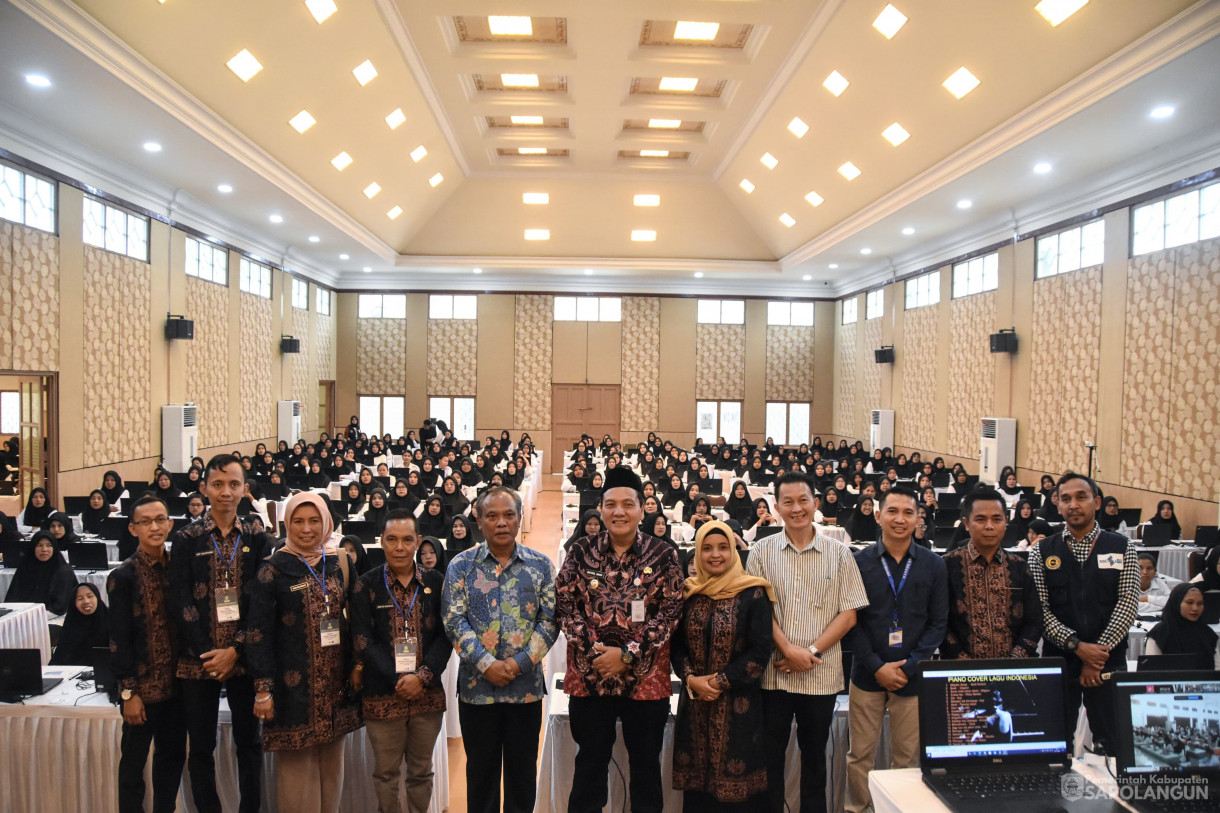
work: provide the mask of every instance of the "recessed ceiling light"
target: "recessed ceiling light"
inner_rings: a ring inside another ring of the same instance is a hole
[[[824,202],[824,198],[814,191],[810,191],[804,198],[813,206],[816,207],[820,205]]]
[[[307,240],[311,243],[316,243],[320,242],[320,237],[316,235],[310,235]]]
[[[337,11],[337,7],[333,0],[306,0],[305,4],[312,15],[319,24],[323,22]]]
[[[550,233],[549,229],[524,229],[524,239],[530,241],[542,241],[550,239]]]
[[[490,33],[497,36],[529,36],[533,33],[531,16],[488,16],[488,22]]]
[[[518,154],[523,155],[544,155],[548,153],[548,148],[544,147],[518,147]]]
[[[353,160],[349,154],[345,150],[334,157],[331,161],[332,165],[338,170],[341,171],[351,164]]]
[[[233,191],[233,187],[228,184],[221,184],[217,186],[217,191],[223,194],[228,194]]]
[[[979,85],[980,80],[971,73],[968,69],[963,66],[956,71],[941,84],[953,95],[957,98],[960,99],[966,95]]]
[[[422,145],[421,145],[411,151],[410,156],[413,161],[417,163],[428,155],[426,148]]]
[[[539,125],[543,124],[543,116],[514,115],[510,117],[510,122],[515,125]]]
[[[371,199],[377,195],[382,189],[378,183],[372,181],[363,191],[363,192],[367,198]]]
[[[371,61],[367,59],[351,71],[358,82],[362,87],[377,77],[378,73]]]
[[[549,193],[541,192],[527,192],[522,194],[522,203],[532,205],[545,205],[549,204]]]
[[[713,22],[703,22],[677,21],[675,26],[674,39],[699,40],[707,41],[714,40],[718,32],[719,23]]]
[[[162,147],[158,142],[149,141],[142,145],[144,150],[151,153],[162,152]]]
[[[909,139],[910,135],[899,123],[895,122],[882,132],[883,137],[894,146],[897,146]]]
[[[682,123],[682,120],[659,119],[649,119],[648,128],[667,129],[675,129],[680,127]]]
[[[809,131],[809,126],[798,117],[794,117],[787,126],[787,129],[799,138],[803,137]]]
[[[1167,118],[1173,115],[1175,111],[1175,107],[1168,105],[1163,105],[1153,108],[1150,112],[1150,117],[1154,119],[1162,119]]]
[[[316,122],[315,118],[306,110],[303,109],[288,121],[289,123],[297,132],[302,134],[312,127]]]
[[[473,268],[472,271],[473,274],[481,274],[483,273],[483,269],[481,268]]]
[[[585,269],[584,271],[584,275],[588,276],[592,276],[595,272],[591,269]]]
[[[371,267],[366,266],[362,268],[363,273],[368,273],[372,271]]]
[[[669,156],[669,150],[640,150],[640,157],[654,157],[665,158]]]
[[[659,206],[660,198],[658,194],[635,194],[633,198],[634,205],[638,207],[654,207]]]
[[[279,224],[283,222],[283,217],[278,214],[273,214],[269,216],[269,221],[274,224]]]
[[[400,216],[403,212],[403,210],[400,206],[396,205],[389,210],[388,210],[386,214],[389,219],[393,220]]]
[[[349,255],[345,253],[339,255],[339,259],[342,261],[346,261],[350,259]]]
[[[972,201],[968,199],[962,199],[957,202],[956,207],[962,210],[970,209],[972,206]]]
[[[915,234],[915,229],[912,227],[906,227],[902,229],[902,235],[909,236]]]
[[[769,169],[773,169],[778,164],[778,160],[768,152],[761,155],[760,162],[763,163]]]
[[[1089,0],[1042,0],[1035,7],[1036,11],[1048,21],[1053,27],[1057,26],[1085,5]]]
[[[32,73],[25,75],[25,80],[32,86],[40,88],[45,88],[50,87],[52,83],[46,75]]]
[[[229,68],[244,82],[248,82],[251,78],[263,69],[262,65],[251,53],[248,49],[243,49],[226,63]]]
[[[1039,162],[1033,167],[1033,171],[1038,174],[1046,174],[1051,172],[1053,168],[1051,164],[1047,162]]]
[[[703,272],[699,271],[696,272],[692,275],[696,278],[703,278],[704,274]]]
[[[846,162],[838,168],[838,172],[849,181],[853,180],[861,174],[861,170],[856,167],[851,161]]]
[[[823,86],[837,98],[850,85],[849,81],[841,74],[837,70],[833,70],[823,82]]]
[[[828,268],[833,270],[839,268],[839,265],[836,263],[832,263],[828,265]]]
[[[861,249],[860,250],[860,255],[869,255],[873,252],[871,248],[866,247]]]
[[[501,82],[504,87],[526,87],[535,88],[539,87],[539,79],[537,74],[501,74]]]
[[[439,185],[444,179],[442,174],[438,172],[429,178],[429,182],[430,186],[435,187]]]
[[[395,129],[406,121],[406,117],[401,108],[397,108],[385,117],[385,121],[391,130]]]
[[[888,39],[892,38],[903,26],[908,18],[899,11],[892,5],[887,5],[873,22],[872,26]]]
[[[810,281],[812,278],[812,276],[807,274],[802,276],[802,280],[805,281]]]
[[[687,92],[694,91],[698,84],[698,78],[670,77],[662,77],[658,88],[663,91],[676,91]]]
[[[648,242],[655,241],[657,234],[655,230],[648,230],[640,229],[631,231],[631,240],[637,242]]]
[[[743,179],[739,185],[741,189],[748,193],[752,193],[755,189],[755,185],[747,179]]]
[[[796,222],[795,219],[785,212],[780,215],[779,218],[780,222],[784,224],[785,226],[790,228],[794,226]]]

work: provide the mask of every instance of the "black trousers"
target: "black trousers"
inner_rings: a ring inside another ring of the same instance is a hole
[[[467,813],[500,813],[501,780],[503,776],[503,813],[533,813],[536,797],[537,753],[542,720],[542,701],[526,703],[498,703],[478,705],[458,701],[458,710],[466,757]]]
[[[1095,749],[1113,755],[1116,747],[1114,726],[1113,679],[1105,680],[1098,687],[1083,687],[1080,682],[1083,665],[1082,661],[1072,653],[1065,653],[1044,644],[1044,655],[1055,655],[1066,659],[1064,678],[1064,720],[1070,751],[1074,753],[1074,738],[1080,707],[1084,705]],[[1126,656],[1127,648],[1125,638],[1121,645],[1111,651],[1103,672],[1123,671],[1127,669]]]
[[[659,700],[636,700],[620,697],[571,697],[569,701],[570,730],[578,748],[575,760],[573,782],[568,804],[568,813],[599,813],[606,804],[608,796],[609,764],[617,737],[617,721],[621,720],[624,740],[629,760],[629,786],[630,808],[633,813],[661,813],[664,803],[661,777],[660,756],[670,707],[668,698]]]
[[[778,690],[763,690],[762,694],[766,732],[769,811],[781,813],[785,810],[785,774],[786,752],[794,716],[797,723],[797,738],[800,749],[801,768],[800,787],[800,813],[825,813],[827,809],[826,790],[826,767],[825,750],[835,710],[837,695],[807,695]]]
[[[155,742],[152,776],[153,794],[152,813],[172,813],[175,809],[185,761],[187,732],[184,723],[184,709],[181,697],[174,697],[161,702],[144,704],[146,721],[143,725],[122,724],[118,776],[118,813],[144,813],[145,784],[144,773],[150,746]]]
[[[186,707],[186,725],[189,738],[188,768],[194,802],[199,813],[222,813],[222,806],[216,789],[215,752],[217,741],[217,723],[221,682],[214,680],[181,679],[178,684]],[[240,798],[239,813],[258,813],[261,803],[261,786],[263,762],[261,730],[253,712],[255,694],[253,680],[248,676],[237,676],[224,682],[232,720],[232,732],[236,753]]]

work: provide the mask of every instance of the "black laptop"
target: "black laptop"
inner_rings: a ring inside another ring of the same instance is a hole
[[[107,695],[111,702],[117,705],[120,701],[120,694],[117,679],[114,673],[112,663],[112,654],[109,647],[94,647],[92,651],[93,657],[92,663],[94,671],[93,677],[96,691]]]
[[[958,660],[921,661],[919,667],[920,766],[923,780],[949,809],[961,813],[1044,813],[1055,811],[1099,813],[1122,811],[1121,805],[1071,769],[1068,728],[1065,724],[1063,704],[1064,660],[1057,658],[1034,659]]]
[[[1141,542],[1144,547],[1164,547],[1172,544],[1172,528],[1168,525],[1161,524],[1155,525],[1150,524],[1143,526],[1141,538]]]
[[[0,649],[0,702],[16,702],[23,698],[37,696],[46,693],[62,682],[62,678],[42,678],[42,652],[38,649]]]
[[[1134,528],[1140,524],[1142,512],[1141,508],[1120,508],[1118,514],[1120,521],[1130,528]]]
[[[364,544],[373,543],[376,539],[378,532],[374,523],[362,520],[345,520],[342,524],[342,534],[356,536]]]
[[[89,507],[90,496],[73,496],[71,497],[64,497],[64,512],[72,516],[78,516]]]
[[[95,571],[108,570],[109,566],[107,552],[107,545],[103,543],[96,543],[80,542],[67,545],[67,551],[69,563],[74,569]]]
[[[717,476],[712,478],[704,479],[699,481],[700,488],[700,492],[705,495],[719,495],[723,494],[723,480]]]
[[[1220,529],[1215,525],[1200,525],[1196,528],[1194,544],[1198,547],[1208,550],[1220,543]]]
[[[767,526],[757,525],[755,528],[755,541],[760,540],[768,536],[778,533],[783,530],[781,525],[771,525]]]
[[[1214,811],[1220,808],[1220,724],[1220,671],[1163,671],[1159,672],[1117,673],[1114,682],[1117,776],[1123,796],[1129,805],[1142,813]]]
[[[1194,653],[1176,654],[1140,655],[1137,660],[1137,671],[1144,672],[1180,671],[1201,669],[1211,671],[1214,667],[1214,661],[1210,656],[1206,658],[1206,663],[1202,663],[1202,656]]]

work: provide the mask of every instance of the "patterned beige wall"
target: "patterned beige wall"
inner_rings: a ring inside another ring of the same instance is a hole
[[[815,331],[813,327],[779,326],[767,326],[767,359],[765,396],[766,400],[789,401],[812,401],[813,390],[815,359]]]
[[[57,236],[9,223],[1,223],[0,228],[0,314],[17,316],[0,328],[0,364],[9,369],[54,371],[58,369],[59,329],[59,244]]]
[[[358,394],[401,395],[406,393],[408,361],[407,352],[407,324],[405,319],[362,318],[358,320],[357,389]]]
[[[313,314],[311,324],[316,336],[316,354],[315,359],[317,379],[330,381],[336,379],[334,346],[335,342],[335,318],[332,311],[332,315]],[[332,293],[332,303],[337,299],[337,295]]]
[[[551,423],[551,384],[553,364],[552,325],[554,310],[554,297],[547,295],[517,295],[515,301],[514,424],[519,429],[548,429]]]
[[[868,439],[871,420],[871,410],[882,408],[880,382],[882,365],[876,364],[873,358],[873,351],[881,347],[883,319],[875,318],[864,322],[862,334],[866,356],[860,376],[859,398],[855,411],[856,417],[853,423],[856,430],[853,436]]]
[[[478,340],[477,320],[470,319],[430,320],[428,324],[428,346],[427,395],[432,396],[476,396]]]
[[[300,340],[302,352],[284,357],[291,369],[291,398],[301,403],[302,429],[312,429],[316,424],[317,386],[318,377],[316,373],[317,343],[315,339],[315,331],[312,324],[314,315],[312,311],[288,307],[285,317],[285,331]]]
[[[1031,389],[1029,426],[1022,428],[1022,436],[1026,439],[1029,467],[1050,472],[1087,470],[1088,456],[1083,440],[1096,440],[1100,349],[1102,270],[1100,266],[1034,281],[1033,308],[1038,323],[1030,340],[1031,368],[1035,371],[1036,383]],[[1069,357],[1067,375],[1059,374]]]
[[[272,393],[272,352],[278,352],[278,339],[272,336],[272,302],[268,299],[242,292],[240,298],[241,347],[239,360],[240,388],[240,416],[241,440],[251,440],[269,437],[276,433],[275,416],[276,405]]]
[[[199,433],[199,448],[219,446],[233,441],[228,437],[229,391],[236,370],[231,370],[232,362],[227,353],[228,309],[229,289],[224,286],[187,276],[187,316],[194,320],[194,339],[187,343],[187,401],[193,401],[198,407]]]
[[[836,341],[835,376],[836,388],[833,412],[834,420],[833,432],[838,435],[849,437],[861,437],[855,432],[858,428],[856,420],[856,390],[857,368],[856,336],[858,324],[837,324],[836,329]]]
[[[1170,460],[1185,462],[1183,466],[1175,471],[1175,483],[1170,484],[1169,492],[1216,501],[1220,496],[1220,410],[1220,399],[1220,238],[1180,248],[1177,261],[1173,365],[1174,383],[1171,401],[1173,431],[1170,444]]]
[[[904,446],[927,450],[935,449],[936,409],[936,382],[939,353],[938,340],[940,307],[930,306],[905,311],[903,316],[902,377],[901,397],[896,411],[895,442]]]
[[[153,456],[157,451],[150,445],[150,380],[151,370],[150,333],[147,321],[150,308],[151,265],[125,256],[86,246],[84,250],[83,296],[84,302],[83,323],[89,326],[83,336],[83,424],[90,428],[84,435],[83,466],[94,466],[117,460],[129,460]]]
[[[696,400],[739,400],[744,398],[745,374],[745,325],[728,325],[698,324],[696,332]]]
[[[994,414],[995,364],[989,349],[989,335],[993,332],[996,318],[996,292],[987,292],[953,300],[950,305],[949,387],[947,425],[947,450],[950,454],[975,459],[979,456],[980,418]]]
[[[623,297],[622,302],[622,358],[621,427],[624,432],[644,432],[654,430],[659,424],[659,383],[660,299],[653,297]]]

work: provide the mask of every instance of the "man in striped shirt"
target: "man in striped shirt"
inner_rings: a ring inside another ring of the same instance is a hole
[[[768,745],[767,749],[769,809],[775,813],[785,809],[784,770],[792,720],[795,715],[801,755],[800,813],[823,813],[826,809],[826,771],[825,748],[834,714],[836,695],[844,686],[840,641],[856,623],[856,610],[869,603],[851,550],[839,542],[816,535],[813,523],[814,498],[812,485],[804,475],[793,471],[778,478],[775,485],[776,507],[783,521],[783,533],[767,537],[752,546],[746,572],[769,580],[775,595],[773,630],[777,656],[762,675],[762,686]]]

